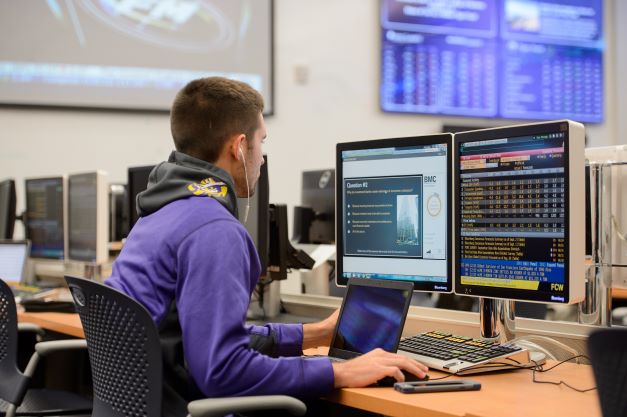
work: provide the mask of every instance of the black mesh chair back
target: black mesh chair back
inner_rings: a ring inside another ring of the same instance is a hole
[[[11,289],[4,281],[0,280],[0,398],[13,404],[20,404],[23,398],[29,379],[28,377],[24,376],[17,366],[17,313],[15,301],[13,293]]]
[[[123,293],[104,285],[83,279],[65,276],[72,295],[84,330],[91,365],[94,391],[93,417],[160,417],[162,404],[162,367],[161,348],[157,329],[148,311],[140,304]]]
[[[597,385],[603,417],[627,417],[627,329],[612,328],[596,331],[589,336],[588,343],[588,349]]]

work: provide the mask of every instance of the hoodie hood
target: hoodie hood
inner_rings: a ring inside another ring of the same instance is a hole
[[[193,196],[213,198],[222,204],[234,217],[238,219],[237,199],[232,178],[228,172],[212,164],[177,151],[172,151],[167,162],[162,162],[153,169],[149,175],[148,188],[137,196],[137,210],[139,215],[143,217],[153,213],[173,201]]]

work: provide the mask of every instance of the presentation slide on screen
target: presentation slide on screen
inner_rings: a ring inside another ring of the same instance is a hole
[[[347,255],[422,257],[423,243],[422,234],[423,176],[416,176],[349,179],[344,181],[346,213],[346,225],[345,250]]]
[[[447,188],[446,153],[403,154],[399,151],[391,156],[381,155],[374,157],[356,158],[343,162],[342,184],[343,190],[342,218],[337,221],[344,221],[343,246],[344,273],[367,273],[370,277],[409,279],[432,281],[446,280],[447,238]]]
[[[32,2],[12,1],[3,3],[0,15],[0,101],[5,103],[134,108],[168,110],[178,89],[191,80],[212,75],[217,75],[244,81],[261,92],[266,101],[266,111],[272,111],[271,85],[272,63],[272,27],[271,4],[270,0],[238,1],[181,0],[177,1],[143,0],[50,0]]]

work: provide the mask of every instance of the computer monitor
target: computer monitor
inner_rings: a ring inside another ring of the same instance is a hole
[[[129,200],[128,196],[127,187],[125,184],[109,184],[109,242],[118,242],[127,237],[129,230],[129,208],[128,204]]]
[[[287,279],[287,274],[289,269],[312,269],[315,262],[305,251],[293,247],[289,239],[288,234],[287,206],[283,204],[270,204],[269,217],[269,238],[268,261],[267,269],[272,280],[282,280]]]
[[[337,161],[336,168],[338,182],[336,197],[337,231],[336,280],[338,285],[345,285],[350,277],[412,281],[416,290],[446,292],[452,292],[452,266],[450,257],[452,253],[451,162],[452,134],[438,134],[429,136],[400,138],[344,143],[338,143],[336,150]]]
[[[127,185],[128,202],[129,212],[129,223],[128,227],[130,231],[139,218],[139,214],[137,212],[137,195],[147,189],[149,174],[155,167],[155,165],[150,165],[148,166],[128,167],[127,180],[128,178]]]
[[[455,223],[456,248],[455,265],[455,290],[456,294],[501,299],[568,304],[582,301],[584,294],[584,127],[580,124],[566,120],[465,132],[455,135],[455,155],[454,159],[456,216]]]
[[[30,245],[29,241],[0,240],[0,279],[7,282],[24,282],[25,278],[26,264],[29,253]]]
[[[302,183],[301,206],[295,207],[294,214],[294,239],[300,243],[312,243],[331,244],[335,243],[335,170],[331,169],[325,170],[303,171],[302,176]]]
[[[0,239],[12,239],[14,231],[14,227],[16,218],[16,196],[15,183],[13,179],[6,179],[0,183]]]
[[[239,219],[243,223],[253,240],[258,251],[262,267],[261,276],[266,275],[266,270],[268,258],[269,240],[268,234],[269,220],[269,184],[267,160],[267,156],[264,154],[264,163],[260,169],[260,176],[254,193],[250,198],[250,209],[248,214],[248,218],[244,222],[246,209],[248,202],[246,198],[237,198]]]
[[[25,224],[26,237],[31,241],[31,257],[63,260],[65,256],[65,229],[66,197],[66,178],[59,176],[55,177],[25,179],[25,186],[26,201]]]
[[[108,260],[108,223],[109,219],[108,202],[108,186],[105,173],[101,171],[68,175],[68,258],[71,260],[101,264]]]
[[[599,256],[608,259],[609,254],[613,266],[611,270],[613,288],[627,288],[627,269],[623,266],[627,264],[627,242],[624,238],[627,230],[627,145],[611,146],[585,148],[585,154],[589,164],[595,168],[590,185],[592,189],[592,199],[598,194],[602,202],[601,206],[595,207],[595,215],[590,224],[589,230],[594,233],[600,228],[599,232],[603,234],[604,225],[609,225],[611,240],[611,246],[604,238],[602,243],[596,238],[597,245],[605,249],[597,253],[596,260],[594,256],[592,261],[599,261]],[[604,187],[598,191],[597,187],[597,175],[604,178]],[[587,239],[586,245],[592,246],[591,239]],[[596,222],[597,216],[601,216],[601,224]],[[597,170],[601,168],[603,175]],[[608,185],[607,179],[611,179]]]

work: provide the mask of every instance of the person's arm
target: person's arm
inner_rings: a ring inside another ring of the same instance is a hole
[[[284,394],[302,398],[318,397],[328,394],[334,387],[333,369],[328,358],[306,359],[299,357],[271,358],[249,348],[250,336],[244,324],[251,293],[259,273],[258,266],[247,258],[256,250],[242,228],[229,221],[216,221],[199,229],[184,239],[177,249],[178,265],[177,304],[182,331],[185,357],[191,376],[198,387],[205,395],[213,397],[226,396]]]
[[[329,346],[333,335],[339,313],[338,309],[327,318],[319,322],[304,324],[279,324],[273,323],[262,326],[252,325],[246,326],[251,336],[250,347],[260,352],[274,357],[281,356],[300,356],[303,350],[320,346]]]
[[[306,324],[303,325],[303,337],[302,348],[303,350],[320,346],[329,346],[332,340],[333,333],[339,316],[339,309],[326,318],[326,319],[316,323]]]

